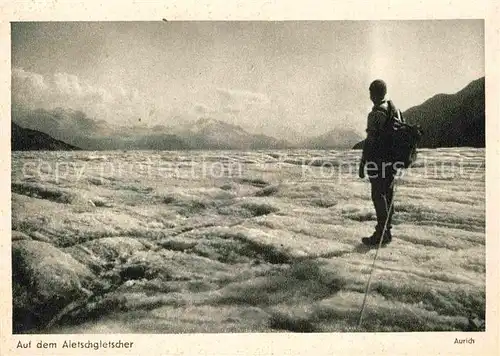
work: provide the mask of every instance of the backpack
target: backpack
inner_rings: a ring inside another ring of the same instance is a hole
[[[388,101],[387,119],[384,125],[381,139],[385,147],[386,160],[393,163],[396,168],[410,168],[417,159],[417,146],[421,139],[423,133],[419,126],[411,125],[405,122],[402,112],[395,108],[394,104],[390,101]]]

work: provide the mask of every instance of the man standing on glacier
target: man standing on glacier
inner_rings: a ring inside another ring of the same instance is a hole
[[[397,111],[394,105],[391,101],[386,99],[387,89],[386,83],[378,78],[369,85],[370,98],[374,105],[368,116],[366,133],[367,131],[367,136],[364,142],[362,155],[359,170],[359,178],[365,178],[365,168],[371,185],[371,196],[374,206],[377,218],[377,222],[374,233],[369,237],[362,238],[363,244],[370,246],[378,246],[382,238],[382,246],[390,243],[392,239],[391,231],[392,225],[392,217],[394,210],[392,205],[393,193],[394,189],[393,184],[397,171],[393,165],[389,157],[390,143],[384,135],[387,129],[387,120],[392,118]]]

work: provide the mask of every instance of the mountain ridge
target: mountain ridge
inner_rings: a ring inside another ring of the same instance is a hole
[[[24,128],[12,122],[11,125],[11,151],[18,151],[41,150],[80,150],[80,148],[55,139],[48,134],[38,131]]]
[[[485,147],[485,76],[473,81],[459,91],[454,94],[439,94],[432,97],[420,105],[410,108],[403,113],[409,124],[417,124],[421,126],[425,133],[422,138],[421,147],[429,148],[470,146],[471,147]]]

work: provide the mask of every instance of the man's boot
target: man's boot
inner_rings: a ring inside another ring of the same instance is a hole
[[[368,246],[378,246],[380,242],[381,237],[382,241],[382,246],[384,246],[388,244],[392,241],[392,235],[390,230],[387,230],[382,238],[382,233],[383,232],[378,229],[376,229],[376,230],[370,237],[366,237],[362,238],[362,243]]]
[[[362,239],[362,243],[368,246],[377,246],[380,241],[381,236],[381,232],[377,230],[369,237],[363,237]]]

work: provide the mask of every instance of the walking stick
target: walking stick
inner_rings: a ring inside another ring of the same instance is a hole
[[[389,219],[391,210],[395,199],[395,194],[396,190],[395,185],[396,177],[391,184],[391,188],[394,187],[393,196],[391,202],[387,211],[387,215],[386,219],[380,240],[378,245],[376,251],[371,268],[369,278],[365,289],[363,302],[362,305],[358,322],[358,330],[361,326],[367,298],[369,291],[372,276],[379,250],[382,244],[383,237],[386,231]],[[384,194],[384,200],[387,207],[386,196]]]

